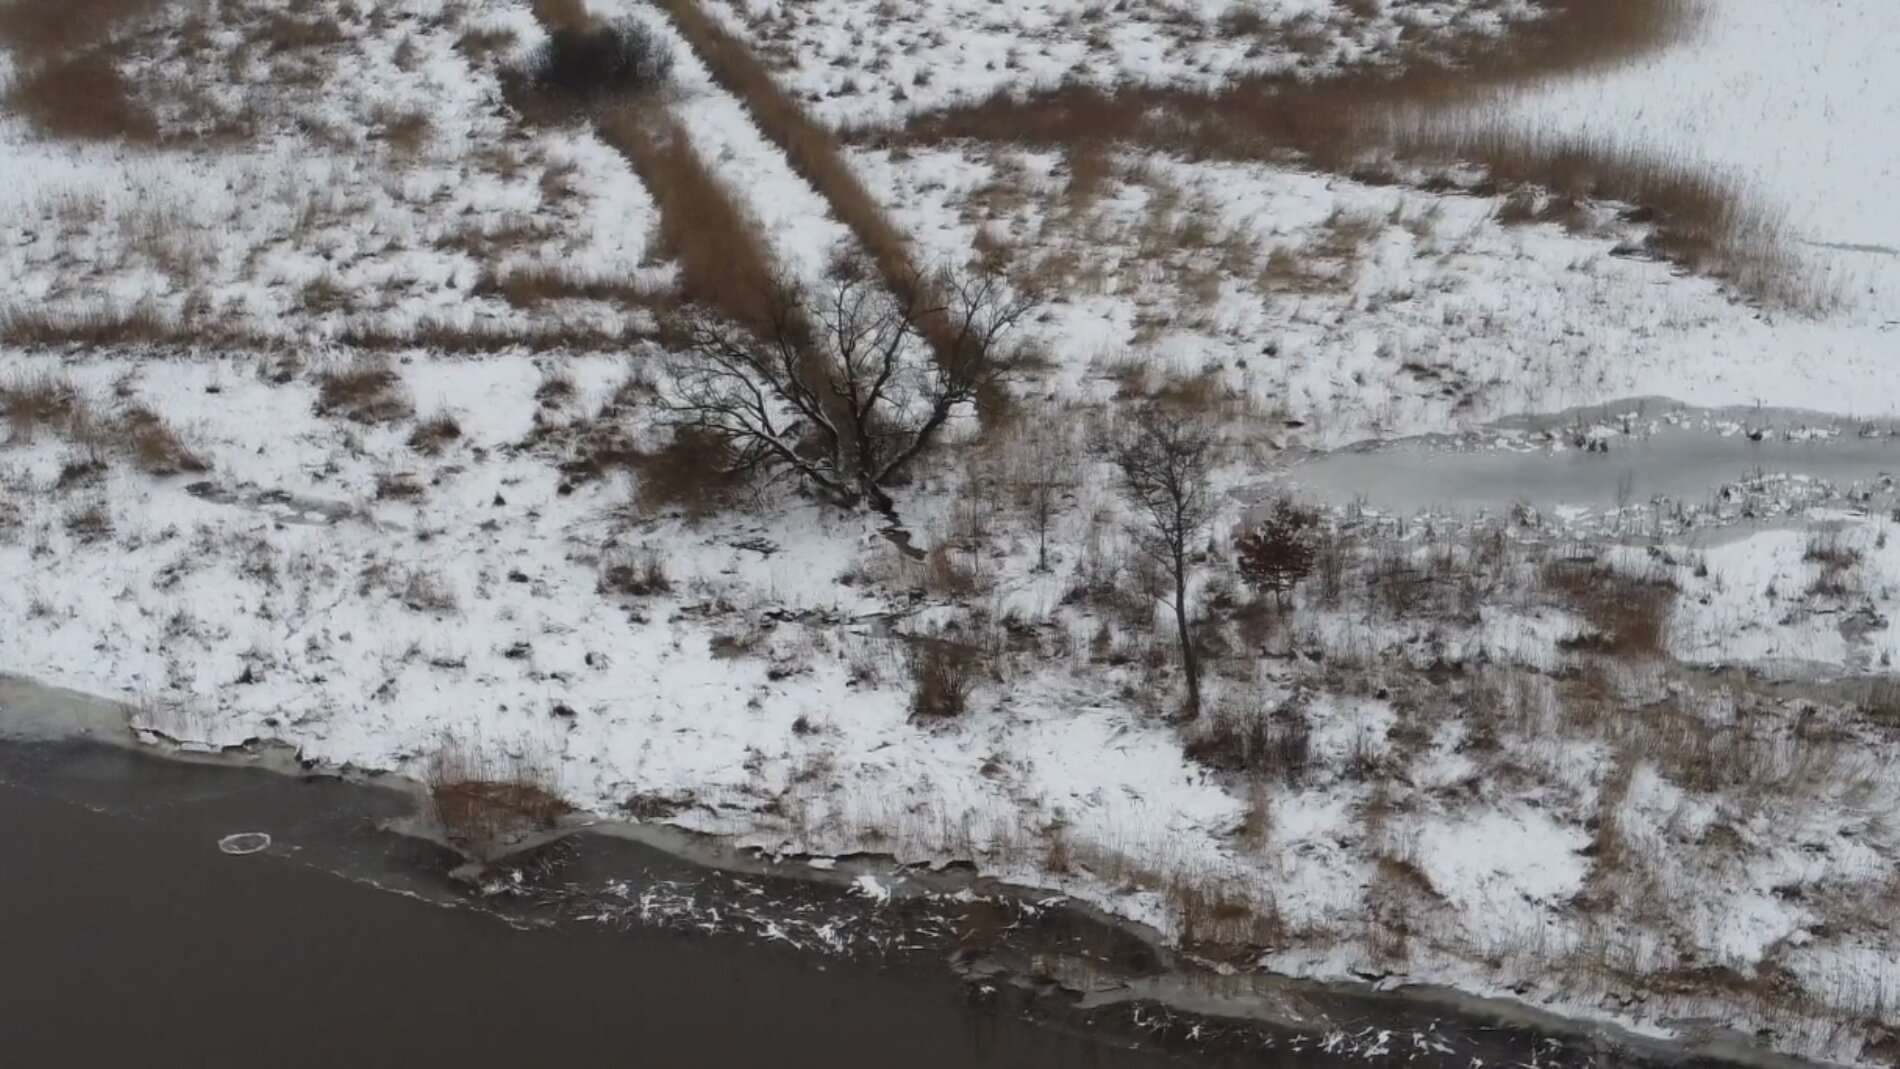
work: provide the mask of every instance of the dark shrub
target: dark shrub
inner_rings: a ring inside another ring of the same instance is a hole
[[[1295,588],[1313,569],[1317,553],[1318,514],[1312,510],[1303,508],[1282,497],[1261,525],[1241,537],[1235,547],[1237,564],[1242,579],[1257,592],[1270,593],[1282,606]]]
[[[536,87],[578,102],[591,103],[635,95],[662,85],[670,73],[673,59],[669,45],[641,21],[628,19],[601,26],[559,28],[552,31],[547,41],[536,51],[527,74]]]
[[[978,666],[974,649],[945,639],[917,639],[913,645],[910,663],[913,686],[911,713],[914,719],[927,720],[956,718],[966,711],[969,697],[975,686]]]

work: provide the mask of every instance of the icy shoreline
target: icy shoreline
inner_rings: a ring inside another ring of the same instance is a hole
[[[1672,1065],[1689,1058],[1748,1069],[1806,1069],[1821,1064],[1775,1054],[1715,1029],[1674,1037],[1628,1028],[1626,1023],[1425,983],[1326,981],[1267,972],[1247,975],[1181,953],[1151,928],[1035,886],[998,881],[958,867],[930,868],[873,855],[846,857],[776,856],[734,847],[730,840],[673,827],[588,816],[557,835],[590,834],[630,840],[694,867],[722,873],[814,884],[843,899],[869,897],[873,905],[897,899],[1015,902],[1031,916],[1063,909],[1137,939],[1166,963],[1160,975],[1123,974],[1090,966],[1088,986],[1071,990],[1084,1010],[1127,1003],[1181,1013],[1169,1025],[1194,1034],[1253,1023],[1311,1038],[1288,1045],[1351,1060],[1379,1061],[1423,1042],[1438,1055],[1451,1055],[1462,1030],[1500,1027],[1539,1034],[1550,1066],[1563,1066],[1572,1054],[1593,1065],[1607,1053],[1620,1052],[1640,1065]],[[330,776],[363,788],[419,799],[426,787],[377,772],[305,761],[284,744],[265,741],[214,752],[141,740],[129,725],[136,709],[115,701],[0,672],[0,747],[78,740],[124,748],[148,757],[218,768],[251,768],[285,776]],[[632,889],[611,881],[594,891],[568,886],[559,896],[597,923],[629,921],[712,931],[691,895],[659,906],[651,893],[672,888]],[[1383,1004],[1437,1011],[1430,1032],[1413,1036],[1397,1028],[1341,1028],[1341,1011],[1360,1020]],[[1038,973],[1018,974],[1002,962],[968,957],[954,967],[968,979],[999,979],[1031,989],[1046,982]],[[793,943],[819,954],[845,953],[847,944],[817,940]],[[413,821],[399,819],[387,825],[401,834],[419,834]],[[759,909],[757,923],[768,931],[775,927],[769,906]],[[615,909],[614,896],[642,903],[634,913]],[[512,863],[503,860],[495,869],[505,877]]]

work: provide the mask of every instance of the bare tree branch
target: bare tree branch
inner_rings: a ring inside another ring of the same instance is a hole
[[[788,470],[843,505],[869,498],[880,509],[891,505],[885,488],[915,459],[935,444],[947,422],[1010,369],[1003,341],[1034,306],[995,275],[961,275],[945,270],[901,288],[902,297],[884,291],[875,274],[848,264],[837,270],[822,293],[807,293],[783,280],[766,296],[763,328],[750,331],[705,315],[689,322],[686,351],[671,361],[671,386],[662,397],[672,425],[713,433],[747,466]]]

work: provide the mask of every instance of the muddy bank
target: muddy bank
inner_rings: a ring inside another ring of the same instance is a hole
[[[498,961],[455,969],[456,977],[562,973],[560,1008],[587,1007],[602,968],[644,970],[637,953],[654,939],[686,939],[698,952],[755,976],[751,956],[857,979],[827,994],[837,1028],[862,1011],[856,982],[896,983],[952,1021],[977,1015],[1037,1024],[1037,1039],[988,1026],[983,1048],[946,1042],[958,1060],[922,1064],[1162,1064],[1148,1058],[1193,1056],[1193,1063],[1215,1065],[1269,1051],[1318,1064],[1427,1058],[1440,1064],[1631,1065],[1796,1065],[1711,1029],[1684,1046],[1449,990],[1317,983],[1208,967],[1170,952],[1149,933],[1033,890],[1000,885],[965,871],[894,870],[882,859],[775,859],[737,852],[669,830],[619,825],[583,828],[496,868],[480,887],[451,876],[463,859],[437,844],[391,830],[409,825],[416,801],[408,785],[350,779],[300,765],[280,750],[171,760],[132,746],[111,704],[13,679],[0,686],[0,723],[14,739],[0,744],[0,808],[58,803],[115,822],[103,835],[122,843],[143,835],[165,846],[125,845],[131,866],[190,873],[185,885],[219,877],[194,867],[252,864],[314,880],[338,876],[393,892],[389,904],[447,906],[497,928],[539,934],[558,949],[502,947]],[[111,899],[142,883],[134,874],[96,880],[94,912],[133,911],[137,923],[173,924],[179,910]],[[462,961],[472,952],[448,930],[399,951],[405,961]],[[320,944],[330,937],[302,926],[301,896],[337,893],[285,889],[283,936]],[[45,852],[44,814],[10,823],[19,853]],[[271,837],[261,854],[229,858],[216,850],[219,840],[246,831]],[[277,892],[251,881],[233,891],[261,910]],[[1085,1063],[1045,1044],[1087,1035]],[[730,1064],[683,1054],[674,1064]],[[216,919],[215,896],[196,914]]]

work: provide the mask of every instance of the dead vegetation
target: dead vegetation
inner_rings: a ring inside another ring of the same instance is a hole
[[[463,432],[460,424],[454,414],[444,411],[419,422],[407,440],[411,448],[426,455],[439,455],[462,438]]]
[[[51,311],[44,308],[12,305],[0,309],[0,338],[10,344],[32,348],[123,346],[184,346],[209,343],[242,342],[248,339],[210,324],[180,324],[151,302],[141,301],[129,306],[102,305],[79,311]]]
[[[159,7],[151,0],[14,0],[0,8],[0,41],[11,51],[16,70],[5,95],[8,106],[49,136],[86,140],[125,140],[145,143],[155,139],[158,132],[156,118],[140,103],[119,65],[125,58],[126,33]]]
[[[61,439],[78,449],[80,459],[66,466],[55,486],[62,490],[91,481],[105,471],[108,457],[120,455],[143,473],[157,477],[208,471],[210,462],[156,411],[142,401],[129,401],[116,412],[104,411],[67,379],[51,374],[18,376],[0,384],[0,417],[7,425],[9,442],[30,441],[44,435]]]
[[[1545,566],[1544,582],[1576,609],[1590,626],[1590,632],[1567,641],[1568,648],[1628,658],[1657,659],[1666,655],[1668,616],[1677,591],[1674,583],[1663,576],[1637,576],[1592,562],[1559,560]]]
[[[622,106],[605,112],[596,122],[601,137],[627,159],[652,196],[660,213],[659,246],[679,264],[681,296],[743,325],[763,324],[766,315],[759,301],[770,292],[777,269],[755,222],[746,215],[730,191],[713,175],[675,119],[665,111]]]
[[[535,308],[551,302],[567,300],[583,300],[607,302],[627,307],[642,307],[663,310],[670,308],[676,296],[667,291],[647,286],[627,277],[585,275],[554,263],[514,267],[486,278],[477,287],[477,293],[495,293],[517,308]]]
[[[552,757],[526,744],[505,750],[474,739],[445,738],[424,765],[422,779],[426,794],[425,815],[448,843],[479,864],[492,863],[530,843],[533,838],[554,828],[573,809],[558,797],[558,770]]]
[[[661,5],[722,88],[744,102],[765,135],[784,152],[793,169],[823,195],[840,221],[853,231],[892,290],[903,301],[915,297],[906,289],[925,279],[911,258],[908,240],[852,171],[831,131],[807,115],[744,43],[736,39],[703,10],[697,0],[661,0]]]
[[[1144,88],[1107,91],[1073,84],[1025,98],[1006,95],[918,119],[904,135],[912,143],[962,139],[1095,151],[1104,143],[1120,143],[1206,161],[1294,158],[1368,182],[1390,183],[1411,167],[1448,177],[1448,163],[1474,164],[1488,175],[1472,192],[1515,194],[1518,215],[1535,189],[1559,204],[1588,201],[1626,204],[1649,229],[1655,254],[1726,280],[1749,296],[1798,305],[1812,299],[1776,226],[1747,205],[1738,191],[1720,177],[1617,145],[1523,134],[1483,109],[1482,101],[1554,78],[1601,68],[1669,44],[1694,21],[1690,0],[1563,0],[1538,19],[1513,25],[1508,48],[1488,37],[1440,42],[1421,35],[1399,63],[1361,67],[1329,78],[1283,76],[1243,79],[1215,92]]]
[[[965,713],[976,684],[978,658],[970,646],[945,638],[918,638],[911,641],[909,664],[912,684],[911,715],[913,719],[926,721],[958,718]]]
[[[456,50],[473,63],[480,63],[494,56],[504,54],[514,48],[518,41],[516,34],[510,29],[499,27],[470,28],[457,39]]]
[[[136,467],[147,475],[164,476],[185,473],[201,473],[209,470],[209,465],[203,457],[184,442],[159,414],[144,404],[135,404],[122,411],[117,424],[117,432],[123,447]]]
[[[43,432],[70,437],[95,422],[90,403],[68,380],[48,374],[15,377],[0,387],[0,414],[6,421],[13,440],[31,440]]]
[[[716,437],[687,429],[676,432],[666,444],[655,450],[631,452],[626,455],[626,466],[635,474],[637,505],[644,513],[675,512],[692,523],[713,515],[734,502],[746,482],[738,470],[727,444]]]
[[[359,358],[319,374],[316,410],[319,415],[334,415],[360,424],[373,425],[402,421],[413,415],[413,407],[398,371],[386,362],[372,358]]]
[[[530,350],[585,352],[620,352],[652,337],[652,331],[636,325],[613,327],[556,315],[520,327],[476,325],[427,316],[418,323],[396,327],[376,322],[351,324],[336,336],[337,343],[361,353],[374,354],[419,349],[469,354]]]
[[[399,599],[405,607],[417,612],[446,617],[456,615],[461,605],[453,585],[443,574],[424,568],[416,568],[409,571],[399,593]]]
[[[629,18],[605,24],[573,12],[561,12],[551,16],[558,21],[543,20],[550,30],[547,38],[516,76],[525,79],[537,92],[553,95],[576,106],[585,107],[647,94],[664,85],[670,75],[673,59],[668,44],[643,22]]]
[[[51,137],[74,140],[149,143],[158,139],[159,130],[156,117],[136,99],[132,86],[119,68],[118,58],[104,50],[49,59],[29,66],[8,85],[5,98],[11,112],[27,117],[42,132]]]
[[[111,511],[107,503],[101,498],[93,498],[67,508],[63,516],[62,525],[69,535],[82,544],[95,544],[112,539],[115,527]]]
[[[423,154],[433,135],[433,125],[430,116],[423,110],[407,111],[387,111],[377,116],[376,133],[393,154],[403,159],[415,159]]]
[[[658,551],[650,547],[612,547],[601,556],[597,588],[600,593],[636,598],[652,597],[672,592],[673,585]]]
[[[1184,751],[1188,757],[1212,769],[1257,778],[1277,779],[1288,786],[1298,786],[1305,780],[1312,762],[1312,727],[1303,707],[1297,703],[1288,703],[1271,710],[1222,706],[1214,709],[1202,721],[1185,728]]]

